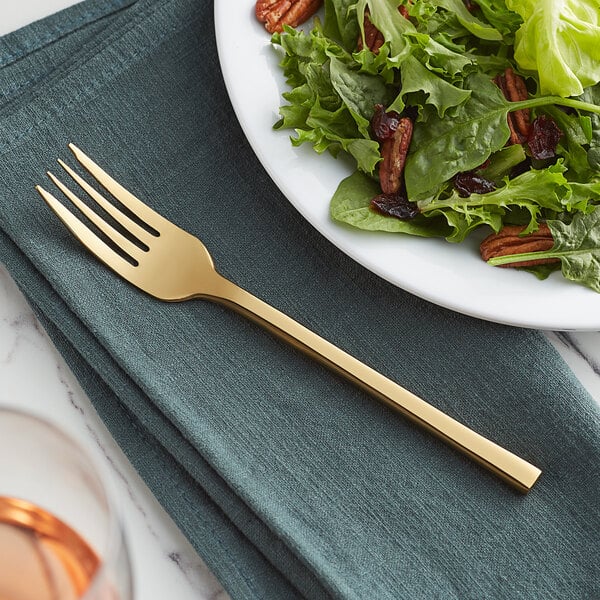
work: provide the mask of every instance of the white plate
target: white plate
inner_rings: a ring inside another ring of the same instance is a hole
[[[478,250],[479,239],[474,238],[465,243],[457,245],[434,239],[424,239],[380,232],[371,233],[340,225],[329,218],[329,201],[339,182],[352,172],[351,163],[327,155],[317,155],[308,145],[295,149],[289,142],[290,131],[274,131],[271,126],[278,118],[278,107],[282,102],[281,93],[287,89],[278,65],[278,55],[270,44],[270,36],[254,17],[254,0],[216,0],[214,5],[216,34],[221,67],[232,104],[245,134],[259,159],[271,177],[291,203],[314,227],[339,248],[368,269],[401,288],[434,303],[465,314],[492,321],[526,327],[557,330],[600,330],[600,294],[565,280],[558,272],[543,282],[526,272],[490,267],[481,260]]]

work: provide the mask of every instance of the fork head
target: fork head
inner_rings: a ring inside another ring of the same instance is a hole
[[[214,295],[219,277],[215,270],[211,256],[201,241],[160,215],[122,186],[73,144],[68,144],[79,164],[109,193],[109,200],[62,160],[57,161],[72,181],[92,202],[86,203],[57,177],[48,171],[49,178],[77,210],[72,211],[49,192],[40,186],[35,187],[44,200],[79,241],[99,259],[119,275],[140,289],[161,300],[176,301],[197,297]]]

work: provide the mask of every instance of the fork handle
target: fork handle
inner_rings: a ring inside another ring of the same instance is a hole
[[[218,274],[215,283],[215,293],[209,295],[212,299],[224,304],[246,316],[354,383],[486,468],[523,493],[528,492],[541,474],[541,470],[526,461],[475,432],[313,332],[283,313]]]

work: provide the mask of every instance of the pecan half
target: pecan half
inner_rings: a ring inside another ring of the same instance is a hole
[[[364,32],[364,42],[362,35],[359,34],[357,42],[357,47],[359,51],[366,47],[375,54],[378,53],[385,40],[383,35],[371,21],[367,10],[365,12],[363,24]]]
[[[526,226],[506,226],[497,233],[491,235],[484,239],[480,246],[480,251],[482,259],[487,262],[489,259],[499,257],[531,252],[538,252],[551,249],[555,244],[549,227],[545,223],[540,225],[538,230],[530,234],[521,235]],[[558,262],[559,258],[547,258],[521,261],[499,266],[506,267],[524,267]]]
[[[395,194],[400,188],[402,175],[413,132],[413,124],[410,118],[403,117],[398,121],[398,125],[392,136],[384,141],[381,146],[381,150],[382,160],[379,167],[379,175],[381,188],[384,194]]]
[[[398,9],[401,14],[405,19],[410,20],[410,17],[407,6],[403,5],[399,5]],[[410,0],[407,4],[411,4]]]
[[[257,0],[255,7],[256,18],[264,25],[267,31],[271,33],[283,31],[283,26],[287,25],[295,27],[303,23],[311,17],[319,9],[322,4],[323,0]]]
[[[511,68],[506,68],[503,75],[497,75],[493,80],[501,90],[506,99],[512,102],[524,100],[528,99],[528,91],[526,87],[524,79],[515,73]],[[531,126],[529,109],[522,109],[508,113],[508,124],[511,132],[510,141],[511,144],[524,143],[530,131]]]

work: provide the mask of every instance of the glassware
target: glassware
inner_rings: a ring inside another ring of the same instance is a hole
[[[57,427],[39,418],[16,409],[0,406],[0,600],[133,600],[131,567],[121,518],[108,482],[87,452]]]

